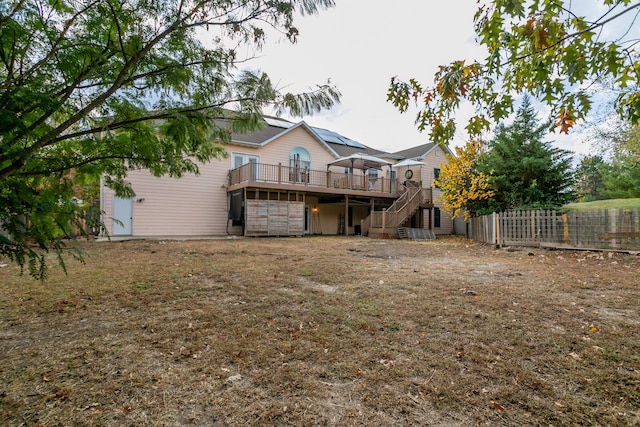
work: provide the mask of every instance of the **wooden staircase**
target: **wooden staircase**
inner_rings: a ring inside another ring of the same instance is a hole
[[[405,186],[406,190],[386,211],[386,222],[385,227],[396,228],[401,226],[410,218],[415,214],[421,204],[425,202],[425,198],[423,196],[423,190],[420,186],[408,184],[410,185]]]
[[[408,231],[406,227],[399,227],[397,230],[399,240],[400,239],[408,239],[409,237]]]
[[[404,192],[390,207],[383,211],[374,211],[363,223],[368,224],[367,231],[371,228],[382,229],[381,234],[385,234],[389,232],[397,233],[398,228],[401,228],[404,223],[413,216],[422,204],[431,202],[431,189],[426,189],[422,188],[420,183],[410,183],[404,187]]]
[[[435,234],[433,230],[420,228],[415,228],[399,227],[397,231],[399,239],[426,240],[435,240],[436,238]]]

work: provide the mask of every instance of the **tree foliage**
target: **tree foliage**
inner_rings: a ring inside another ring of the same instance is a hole
[[[303,94],[282,93],[263,72],[237,69],[247,59],[240,52],[258,52],[272,28],[294,43],[299,32],[293,23],[296,13],[313,14],[334,4],[333,0],[102,0],[11,0],[0,3],[0,232],[0,254],[29,267],[30,274],[42,278],[46,272],[44,253],[52,246],[60,255],[61,237],[69,237],[83,205],[77,201],[77,182],[92,182],[101,176],[121,197],[134,194],[124,179],[129,168],[147,168],[155,175],[179,176],[198,172],[198,163],[226,154],[221,142],[229,141],[231,131],[255,130],[264,106],[275,105],[302,116],[339,102],[339,92],[328,83]],[[225,118],[229,126],[217,126],[213,118]]]
[[[416,79],[405,81],[393,77],[388,93],[388,100],[402,112],[407,111],[413,102],[419,107],[415,122],[420,130],[429,129],[434,142],[445,143],[452,139],[456,131],[455,114],[463,100],[470,102],[476,111],[465,126],[470,135],[478,135],[505,119],[514,110],[514,94],[529,93],[549,106],[555,127],[561,132],[568,133],[577,120],[584,118],[591,108],[592,96],[589,86],[598,79],[609,78],[618,90],[616,108],[619,115],[635,124],[640,121],[640,60],[634,49],[638,39],[636,18],[640,10],[640,3],[629,0],[592,0],[585,2],[533,0],[501,0],[481,1],[474,18],[474,25],[477,41],[488,51],[484,61],[458,60],[439,68],[435,75],[434,85],[424,85]]]
[[[452,213],[454,219],[462,214],[465,220],[482,209],[483,205],[495,195],[495,191],[490,186],[490,173],[479,170],[479,166],[482,162],[482,157],[486,155],[485,149],[480,140],[466,143],[463,147],[456,147],[456,156],[447,155],[447,163],[442,163],[440,174],[434,184],[442,190],[441,198],[443,202],[443,206],[447,211]]]
[[[607,161],[603,156],[597,155],[584,157],[576,171],[576,189],[581,200],[586,201],[616,198],[631,198],[640,197],[640,126],[633,126],[624,124],[606,133],[601,134],[601,138],[606,135],[608,142],[602,143],[608,146],[607,155]]]
[[[575,175],[575,192],[579,201],[586,202],[597,200],[603,198],[604,183],[603,181],[606,164],[601,155],[594,155],[584,157],[576,168]]]
[[[509,125],[500,124],[495,133],[495,138],[488,142],[489,151],[483,162],[482,170],[493,172],[491,178],[491,188],[496,192],[488,207],[493,211],[508,209],[551,207],[558,207],[572,200],[573,173],[571,169],[571,152],[553,147],[551,143],[543,140],[548,128],[548,123],[538,121],[529,97],[525,97],[515,116],[515,120]]]

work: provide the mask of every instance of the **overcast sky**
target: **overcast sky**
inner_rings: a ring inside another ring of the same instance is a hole
[[[416,108],[402,115],[385,99],[391,77],[396,76],[405,80],[414,77],[426,85],[431,84],[438,67],[460,59],[484,59],[483,49],[474,40],[473,18],[477,5],[476,0],[427,1],[423,0],[396,0],[392,2],[370,2],[362,0],[336,0],[336,7],[296,22],[300,32],[298,43],[293,45],[285,41],[276,44],[271,37],[258,59],[251,62],[251,67],[263,69],[285,91],[303,91],[330,78],[342,93],[342,103],[333,109],[304,119],[310,125],[329,129],[374,148],[392,152],[429,142],[428,134],[418,132],[413,122]],[[556,141],[557,145],[575,152],[586,153],[590,148],[576,136],[569,138],[553,134],[550,139]],[[451,145],[463,145],[465,138],[464,131],[459,131]],[[464,124],[457,127],[463,130]]]

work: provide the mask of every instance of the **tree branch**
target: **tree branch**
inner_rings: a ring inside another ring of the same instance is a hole
[[[16,175],[21,176],[46,176],[71,170],[97,161],[106,160],[129,160],[133,157],[131,156],[104,155],[106,156],[97,156],[89,157],[81,161],[74,162],[63,166],[44,170],[28,171],[22,171]],[[136,157],[136,160],[152,162],[154,159],[142,157]]]
[[[122,86],[132,68],[142,60],[153,48],[170,34],[179,29],[185,18],[178,17],[174,22],[150,41],[138,52],[129,59],[123,66],[111,86],[66,120],[51,130],[26,149],[27,153],[31,155],[39,149],[52,143],[53,140],[96,108],[102,104]],[[6,178],[21,168],[26,162],[26,158],[21,158],[0,171],[0,179]],[[44,123],[45,119],[41,117],[31,127]],[[71,85],[69,93],[70,93],[75,86]],[[20,138],[28,133],[22,132]],[[50,111],[49,115],[54,112]]]
[[[125,120],[77,132],[65,134],[51,141],[49,145],[67,140],[84,136],[98,134],[103,132],[116,130],[138,123],[150,121],[166,119],[176,114],[182,114],[191,113],[220,108],[227,104],[231,103],[247,101],[253,100],[253,98],[246,97],[244,98],[239,98],[226,100],[222,103],[218,104],[214,104],[198,107],[193,107],[170,110],[133,119]],[[221,119],[225,117],[209,117],[212,119]]]
[[[127,60],[126,54],[123,41],[122,34],[122,28],[121,28],[119,20],[115,10],[114,9],[112,2],[108,2],[110,10],[112,14],[117,30],[118,40],[124,61],[126,62]]]
[[[57,51],[58,46],[64,38],[77,18],[83,15],[89,9],[97,4],[99,2],[95,1],[90,3],[71,17],[65,24],[57,39],[53,42],[49,51],[42,59],[34,64],[21,75],[21,79],[26,79],[44,64],[46,64]],[[2,89],[8,87],[7,83],[13,83],[10,81],[5,81],[0,87]]]
[[[587,28],[587,29],[572,33],[567,35],[551,45],[539,50],[535,52],[530,53],[517,57],[516,60],[523,60],[528,58],[536,54],[550,50],[554,49],[556,47],[569,39],[579,36],[585,33],[590,32],[598,28],[601,28],[608,23],[640,7],[640,2],[603,21],[599,22],[602,17],[594,24]]]

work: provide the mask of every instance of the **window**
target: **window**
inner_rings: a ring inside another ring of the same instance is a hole
[[[441,226],[441,212],[439,208],[435,206],[434,211],[434,228],[440,228]]]
[[[397,190],[397,171],[395,170],[387,170],[387,176],[389,179],[389,183],[391,192],[396,192]]]
[[[369,189],[377,189],[378,187],[378,170],[376,169],[369,169],[367,172],[369,184]]]
[[[255,180],[259,178],[259,168],[258,170],[259,157],[254,155],[250,155],[239,153],[234,153],[232,156],[232,169],[236,169],[251,162],[253,166],[251,170],[251,178],[249,179]],[[249,177],[245,177],[246,180]]]
[[[434,168],[434,181],[438,179],[440,174],[440,168]]]
[[[233,161],[232,168],[235,169],[243,165],[251,162],[252,163],[259,163],[259,157],[254,155],[250,155],[239,153],[234,153],[233,156]]]
[[[304,148],[296,147],[290,152],[289,159],[289,178],[291,182],[309,182],[309,178],[307,172],[310,168],[311,164],[309,153]]]
[[[306,169],[304,168],[311,169],[311,159],[309,154],[306,149],[299,147],[295,147],[291,152],[289,157],[290,163],[290,167],[296,167],[302,169]]]

